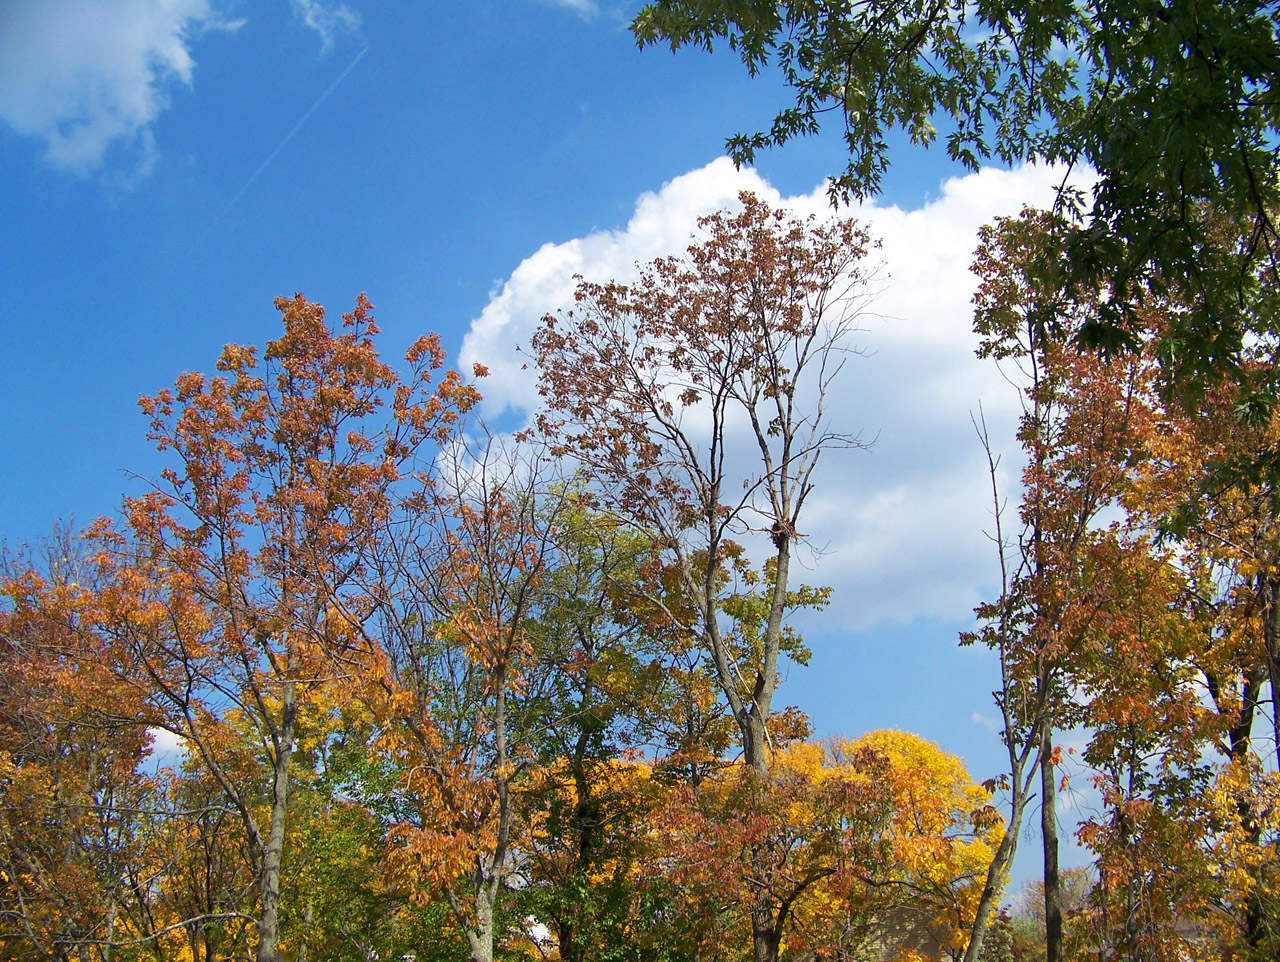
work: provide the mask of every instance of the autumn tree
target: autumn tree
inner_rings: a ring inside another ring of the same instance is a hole
[[[768,725],[787,639],[784,624],[793,550],[804,537],[800,524],[822,453],[858,445],[858,438],[831,425],[827,396],[851,349],[849,336],[874,282],[865,261],[872,243],[851,220],[823,226],[790,217],[743,193],[741,213],[711,215],[698,222],[705,238],[681,256],[655,260],[631,284],[580,282],[572,311],[544,318],[531,343],[547,408],[537,420],[560,454],[576,458],[591,478],[602,508],[654,537],[669,557],[697,620],[681,626],[696,633],[713,661],[716,681],[738,728],[745,759],[761,774],[768,768]],[[752,539],[748,549],[766,551],[772,580],[767,619],[748,661],[740,664],[732,649],[734,626],[725,606],[725,565],[736,549],[735,538]]]
[[[697,785],[676,788],[655,815],[658,856],[645,871],[652,884],[667,887],[674,912],[670,923],[698,959],[740,959],[745,936],[757,940],[754,957],[860,958],[873,951],[962,950],[1000,829],[987,791],[969,781],[962,764],[916,736],[882,730],[852,741],[799,742],[778,753],[768,779],[741,764]],[[767,927],[760,925],[762,901],[771,906]]]
[[[431,378],[444,362],[437,338],[424,336],[408,351],[409,377],[405,380],[377,355],[371,304],[362,296],[334,333],[321,307],[300,296],[276,301],[285,329],[260,358],[254,347],[227,345],[213,377],[184,373],[174,388],[141,401],[159,449],[174,459],[151,494],[127,500],[124,528],[99,527],[101,590],[85,601],[85,618],[112,641],[118,671],[133,681],[147,705],[147,723],[173,732],[224,793],[245,833],[256,898],[257,959],[275,962],[280,958],[281,877],[300,717],[309,703],[339,679],[362,640],[358,629],[369,612],[365,559],[380,532],[402,464],[423,445],[441,440],[477,396],[451,371],[433,388]]]
[[[1177,920],[1197,917],[1243,957],[1270,957],[1277,942],[1277,880],[1266,867],[1274,861],[1276,831],[1269,820],[1276,784],[1270,772],[1273,748],[1259,747],[1259,725],[1274,740],[1275,662],[1275,501],[1266,470],[1252,463],[1271,445],[1276,429],[1272,415],[1250,424],[1239,424],[1240,389],[1223,383],[1210,390],[1193,410],[1167,397],[1147,446],[1150,453],[1126,502],[1132,527],[1160,539],[1178,577],[1152,584],[1117,627],[1098,676],[1086,679],[1095,734],[1086,752],[1108,803],[1104,817],[1090,820],[1081,833],[1098,856],[1103,885],[1099,906],[1101,934],[1113,952],[1172,957],[1186,948]],[[1180,615],[1180,624],[1172,628],[1151,602],[1155,599]]]
[[[1099,520],[1105,509],[1118,507],[1142,455],[1142,439],[1150,418],[1152,367],[1139,355],[1108,363],[1071,345],[1072,336],[1097,315],[1097,300],[1067,296],[1054,250],[1057,221],[1050,215],[1025,211],[1020,219],[1002,219],[983,229],[974,267],[980,281],[975,300],[975,329],[982,339],[978,355],[1000,362],[1020,379],[1023,410],[1018,437],[1026,456],[1017,534],[1006,534],[996,492],[996,536],[1003,585],[999,599],[977,609],[984,626],[962,638],[965,643],[981,640],[1000,656],[1001,686],[996,696],[1009,763],[1004,779],[1012,795],[1009,829],[992,865],[965,962],[974,962],[981,950],[983,931],[1015,849],[1023,815],[1038,774],[1044,859],[1046,939],[1049,962],[1062,959],[1062,926],[1058,895],[1057,789],[1055,731],[1081,723],[1074,693],[1080,656],[1100,617],[1129,600],[1115,595],[1116,581],[1100,576],[1099,554],[1123,552],[1116,529],[1104,530]],[[985,434],[994,486],[997,462]],[[1137,559],[1147,556],[1140,545],[1132,548]]]
[[[96,636],[79,632],[73,614],[80,591],[92,588],[93,572],[82,537],[62,526],[33,550],[0,553],[0,581],[6,604],[0,610],[0,958],[88,962],[108,959],[113,949],[137,948],[165,924],[154,894],[167,864],[155,818],[165,807],[160,779],[142,770],[152,738],[139,719],[140,697],[108,669]]]
[[[555,524],[561,497],[548,492],[542,460],[512,441],[480,431],[477,439],[461,433],[419,478],[420,490],[406,503],[399,538],[386,546],[379,560],[390,590],[379,604],[382,667],[366,693],[383,726],[382,749],[404,775],[399,787],[413,810],[392,828],[388,862],[394,876],[421,899],[442,894],[475,962],[490,962],[501,941],[500,910],[523,836],[519,798],[536,757],[532,740],[545,721],[535,718],[550,677],[535,652],[534,631],[542,583],[555,557]]]
[[[874,284],[865,262],[871,241],[851,220],[824,225],[798,220],[744,192],[741,212],[712,214],[698,222],[705,238],[681,255],[644,265],[635,284],[580,282],[572,311],[545,318],[531,343],[547,408],[537,422],[558,453],[575,458],[589,476],[600,508],[653,537],[675,576],[692,618],[668,607],[665,616],[698,639],[711,660],[717,687],[735,723],[745,762],[762,780],[769,777],[770,725],[780,666],[795,638],[785,629],[785,616],[796,595],[789,582],[793,551],[804,538],[800,523],[824,451],[859,446],[857,437],[832,426],[827,405],[831,387],[853,348],[848,339]],[[735,617],[732,563],[745,549],[769,586],[757,632]],[[758,959],[774,958],[775,908],[761,891],[753,939]]]
[[[1172,296],[1150,301],[1146,353],[1105,363],[1069,345],[1082,320],[1097,311],[1096,300],[1063,297],[1055,273],[1053,224],[1041,215],[991,227],[979,259],[978,319],[986,334],[1022,330],[1025,344],[1004,355],[1008,341],[987,340],[986,349],[1000,358],[1031,364],[1022,437],[1028,457],[1021,514],[1025,532],[1012,554],[1017,571],[1000,603],[988,607],[984,638],[1000,652],[1006,675],[1001,704],[1021,705],[1020,755],[1038,765],[1045,843],[1044,921],[1046,957],[1062,958],[1063,936],[1056,872],[1052,730],[1068,724],[1088,731],[1083,757],[1103,798],[1102,812],[1081,825],[1078,835],[1096,855],[1099,883],[1090,901],[1089,939],[1101,957],[1159,959],[1182,958],[1199,932],[1217,930],[1246,957],[1269,956],[1274,884],[1264,869],[1274,842],[1267,818],[1274,781],[1264,773],[1251,743],[1268,676],[1268,515],[1265,470],[1255,463],[1269,420],[1246,430],[1236,420],[1244,395],[1236,385],[1217,384],[1191,409],[1159,389],[1151,353],[1181,303]],[[1031,777],[1013,784],[1015,810],[1031,789]],[[1101,507],[1117,519],[1104,526],[1098,520]]]
[[[889,876],[897,891],[890,901],[946,955],[956,960],[964,954],[979,907],[987,872],[1004,834],[1004,825],[992,803],[992,790],[971,780],[963,761],[924,739],[907,732],[879,730],[848,742],[835,740],[827,748],[836,764],[853,751],[871,750],[887,758],[889,770],[888,784],[892,793],[892,815],[889,825]]]
[[[822,772],[820,749],[797,760],[780,751],[769,775],[761,777],[752,767],[739,765],[697,785],[676,789],[653,823],[662,841],[647,873],[650,886],[666,886],[674,910],[668,925],[696,959],[743,959],[744,944],[750,944],[752,959],[780,959],[785,942],[802,945],[832,922],[830,915],[811,928],[813,901],[840,914],[845,907],[853,917],[839,918],[841,931],[856,933],[857,941],[866,941],[873,907],[831,893],[831,886],[853,886],[889,862],[886,829],[891,811],[887,760],[871,751],[846,757],[842,772]]]
[[[184,759],[164,776],[168,807],[160,835],[169,859],[156,891],[162,917],[183,921],[182,932],[192,962],[210,962],[238,952],[247,958],[254,924],[251,879],[246,879],[245,866],[251,864],[242,822],[216,780],[193,759]]]

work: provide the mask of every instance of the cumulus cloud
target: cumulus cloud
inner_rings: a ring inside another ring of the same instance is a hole
[[[666,183],[660,192],[641,195],[629,223],[618,231],[599,231],[558,244],[547,243],[523,261],[495,293],[464,339],[461,360],[465,370],[478,361],[488,366],[491,374],[484,384],[486,410],[491,416],[508,408],[528,412],[538,403],[535,373],[524,369],[525,359],[516,349],[527,342],[541,315],[571,306],[576,274],[598,281],[635,279],[637,264],[683,250],[689,243],[698,218],[735,203],[739,190],[751,190],[775,203],[779,197],[760,176],[750,169],[738,170],[725,158]]]
[[[989,589],[996,573],[991,542],[993,506],[986,457],[972,423],[980,405],[994,440],[1008,452],[999,475],[1006,496],[1017,495],[1017,453],[1013,437],[1019,406],[1017,395],[992,364],[975,359],[970,302],[976,284],[969,270],[979,227],[999,214],[1015,215],[1025,203],[1050,204],[1060,172],[1025,166],[1013,171],[988,170],[946,181],[935,198],[912,211],[869,203],[847,210],[882,240],[881,294],[863,318],[858,343],[868,356],[850,359],[828,408],[840,414],[838,428],[876,439],[870,451],[832,452],[801,524],[814,550],[808,558],[816,570],[796,572],[797,579],[836,586],[832,615],[854,630],[924,617],[964,618]],[[824,184],[807,195],[784,198],[756,173],[720,159],[640,197],[626,227],[544,246],[524,260],[494,294],[467,334],[460,359],[464,368],[481,361],[493,372],[484,384],[487,414],[531,412],[538,403],[535,379],[517,348],[526,343],[541,315],[570,306],[576,273],[596,281],[634,279],[637,263],[685,249],[701,215],[733,204],[743,188],[803,215],[831,216]]]
[[[161,768],[177,768],[186,759],[187,743],[182,737],[164,729],[152,727],[148,729],[151,739],[147,764],[149,769],[154,770]]]
[[[132,151],[139,175],[145,175],[157,156],[149,127],[168,104],[172,85],[191,83],[195,66],[189,47],[192,37],[210,29],[235,29],[240,23],[227,20],[206,0],[81,0],[18,0],[0,6],[0,118],[19,134],[44,141],[47,161],[57,168],[84,175],[100,167],[108,149],[118,144]]]
[[[319,34],[322,44],[322,52],[327,53],[333,48],[336,36],[353,33],[358,30],[361,24],[361,17],[344,3],[332,4],[324,3],[319,0],[290,0],[296,17]]]

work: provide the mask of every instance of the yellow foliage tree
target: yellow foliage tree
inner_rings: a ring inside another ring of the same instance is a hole
[[[962,762],[931,743],[905,732],[879,731],[855,740],[798,743],[776,753],[766,777],[741,764],[697,786],[677,789],[655,819],[655,830],[668,842],[649,870],[654,883],[670,885],[676,925],[686,932],[700,959],[736,958],[743,940],[767,938],[767,944],[753,944],[755,957],[779,958],[784,952],[811,951],[822,957],[846,959],[872,951],[933,955],[962,953],[1002,825],[984,788],[971,782]]]

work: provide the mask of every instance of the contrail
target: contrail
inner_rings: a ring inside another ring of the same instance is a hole
[[[198,247],[276,157],[320,106],[327,100],[368,51],[368,45],[355,56],[351,62],[316,100],[270,154],[252,174],[195,243],[192,247]]]

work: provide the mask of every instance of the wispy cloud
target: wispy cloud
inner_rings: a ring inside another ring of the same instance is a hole
[[[998,720],[981,712],[973,711],[970,716],[973,723],[986,730],[992,732],[997,732],[1000,728],[1000,724]]]
[[[169,105],[173,85],[191,85],[195,67],[190,48],[192,38],[209,30],[236,30],[242,22],[228,19],[207,0],[58,0],[18,0],[0,6],[0,119],[20,135],[44,141],[46,161],[55,168],[83,176],[100,168],[108,151],[116,146],[129,152],[132,172],[120,174],[120,183],[135,181],[149,172],[157,157],[150,126]]]
[[[194,246],[199,246],[213,230],[230,209],[234,206],[304,125],[332,94],[369,50],[367,45],[354,58],[348,65],[315,101],[281,140],[276,147],[254,171],[205,231],[196,241]]]
[[[343,3],[334,4],[321,2],[323,0],[291,0],[293,10],[296,17],[320,36],[322,44],[322,52],[327,53],[332,50],[337,36],[356,33],[361,25],[361,16]]]
[[[577,14],[584,20],[592,19],[600,13],[599,5],[593,0],[541,0],[546,4],[568,10]]]

